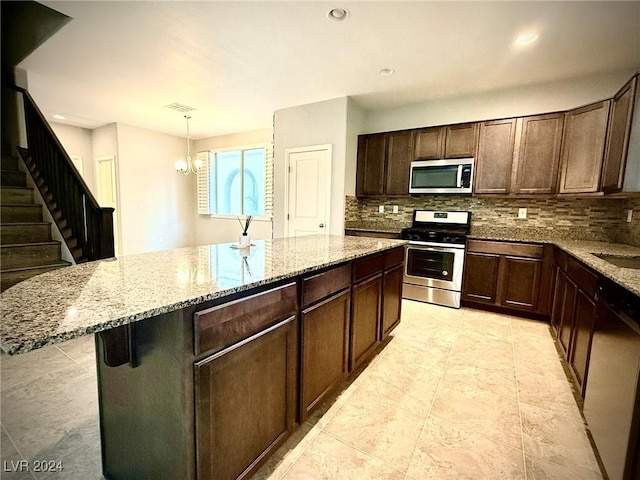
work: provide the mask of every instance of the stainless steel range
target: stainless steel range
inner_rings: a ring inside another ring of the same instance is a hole
[[[401,233],[402,238],[410,241],[405,250],[405,267],[403,285],[403,298],[417,300],[456,308],[460,306],[466,237],[470,230],[471,212],[459,211],[445,212],[447,211],[414,210],[412,227],[403,229]]]

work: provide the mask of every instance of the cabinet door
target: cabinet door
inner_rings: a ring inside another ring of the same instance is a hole
[[[248,477],[255,469],[259,460],[273,451],[280,445],[292,430],[294,424],[296,376],[295,317],[292,317],[242,342],[238,343],[195,364],[195,380],[196,452],[198,479],[234,480]]]
[[[368,357],[379,342],[379,334],[381,311],[382,274],[380,273],[369,279],[354,286],[352,292],[352,309],[351,326],[350,349],[350,371],[352,371],[364,361]]]
[[[387,134],[374,134],[372,135],[363,135],[358,137],[357,172],[357,196],[369,196],[382,195],[384,188],[384,179],[387,148]]]
[[[342,382],[348,371],[348,342],[350,311],[350,290],[347,290],[303,311],[301,321],[302,326],[301,351],[302,362],[301,377],[301,422],[323,398]]]
[[[559,335],[563,307],[564,297],[566,289],[566,275],[559,267],[555,266],[554,268],[555,272],[555,277],[553,299],[551,317],[551,326],[553,327],[556,337]]]
[[[529,258],[505,256],[502,259],[504,266],[503,278],[501,284],[501,300],[500,302],[503,306],[525,310],[536,311],[538,304],[538,299],[540,279],[542,267],[542,260]]]
[[[388,195],[408,195],[409,191],[409,186],[410,166],[412,159],[413,150],[412,139],[412,133],[410,132],[397,132],[389,134],[388,143],[388,151],[386,171],[386,188],[385,193]]]
[[[400,322],[402,293],[403,273],[403,264],[384,272],[383,281],[383,303],[381,327],[381,339],[386,338],[394,327]]]
[[[570,364],[583,394],[587,375],[588,361],[596,315],[596,303],[582,290],[578,289],[576,297],[575,315],[570,358]]]
[[[493,304],[496,300],[500,256],[495,254],[467,252],[465,259],[463,290],[462,295],[465,300],[476,302],[489,303]]]
[[[601,190],[607,193],[617,192],[622,190],[626,162],[630,135],[633,111],[637,85],[637,77],[634,77],[614,96],[611,111],[606,152],[604,161]]]
[[[440,159],[443,157],[443,153],[445,130],[441,127],[433,127],[416,130],[413,132],[414,158],[422,160],[429,159]]]
[[[561,158],[561,173],[559,189],[559,193],[581,193],[598,192],[605,145],[610,103],[610,99],[570,111],[566,113]]]
[[[476,174],[474,188],[474,193],[486,193],[501,194],[508,193],[510,189],[515,136],[516,118],[504,120],[483,122],[480,127],[480,136],[476,161]]]
[[[514,193],[519,194],[555,194],[556,188],[561,146],[564,117],[563,113],[540,115],[522,118],[522,126],[520,142],[518,150],[518,162],[515,182]]]
[[[560,320],[558,339],[566,357],[569,358],[570,350],[570,346],[572,334],[574,318],[574,313],[577,294],[577,285],[568,277],[566,277],[565,288],[563,298],[562,312]]]
[[[476,149],[477,135],[477,123],[470,124],[453,125],[444,127],[446,129],[444,151],[444,158],[459,158],[474,157]]]

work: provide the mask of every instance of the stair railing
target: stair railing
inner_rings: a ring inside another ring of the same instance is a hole
[[[52,201],[55,205],[52,214],[62,232],[67,227],[70,231],[70,236],[76,240],[78,248],[67,243],[76,263],[114,257],[113,208],[100,207],[60,142],[27,90],[16,86],[15,90],[23,94],[27,139],[29,154],[46,187],[37,185],[51,210],[51,204],[46,197],[46,188],[50,192]],[[63,233],[65,240],[69,242],[68,236]]]

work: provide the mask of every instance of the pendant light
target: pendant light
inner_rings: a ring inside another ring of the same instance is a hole
[[[187,135],[186,139],[187,147],[186,161],[184,160],[179,160],[174,163],[174,167],[179,175],[187,175],[193,173],[197,173],[201,171],[203,167],[202,161],[198,160],[192,161],[190,150],[189,122],[191,117],[185,114],[184,118],[186,119],[187,127]]]

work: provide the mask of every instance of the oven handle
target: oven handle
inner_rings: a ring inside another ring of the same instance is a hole
[[[454,248],[442,247],[430,246],[415,244],[407,244],[406,251],[407,255],[410,249],[417,250],[425,250],[439,252],[447,253],[451,253],[457,255],[464,255],[464,248]]]
[[[461,188],[462,186],[462,179],[463,167],[462,165],[458,165],[457,174],[457,188]]]

